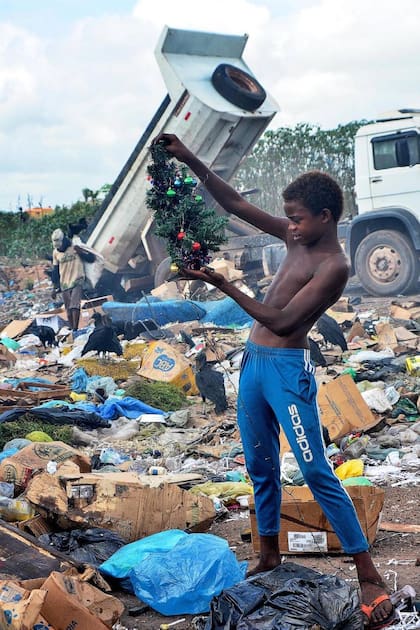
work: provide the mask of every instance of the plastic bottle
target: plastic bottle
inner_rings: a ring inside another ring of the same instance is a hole
[[[35,515],[35,511],[31,504],[25,498],[19,499],[20,498],[15,499],[3,497],[0,497],[0,517],[4,520],[10,522],[27,520]]]
[[[216,512],[220,512],[224,510],[224,505],[220,498],[216,496],[212,496],[210,497],[213,501],[213,502]]]
[[[163,475],[167,473],[167,469],[161,466],[151,466],[148,470],[148,475]]]

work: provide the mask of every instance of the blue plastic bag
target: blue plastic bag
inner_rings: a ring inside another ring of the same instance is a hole
[[[186,537],[180,537],[179,541],[169,550],[148,553],[132,570],[129,575],[136,596],[162,615],[192,614],[208,612],[212,598],[245,578],[247,562],[239,563],[226,540],[211,534],[187,534]],[[172,537],[171,530],[159,533]]]
[[[169,551],[181,540],[189,535],[181,530],[173,529],[166,531],[160,532],[128,544],[118,550],[103,563],[99,566],[99,570],[106,575],[118,579],[123,579],[128,577],[132,569],[144,559],[147,554],[152,553]]]

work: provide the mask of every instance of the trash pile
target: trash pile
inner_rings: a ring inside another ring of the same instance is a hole
[[[107,296],[84,302],[79,330],[73,334],[67,326],[63,309],[39,311],[8,322],[0,333],[0,538],[16,552],[4,560],[0,585],[0,606],[14,628],[24,621],[28,627],[56,627],[54,598],[60,597],[70,625],[76,618],[81,627],[110,628],[122,617],[121,603],[110,594],[115,582],[163,615],[207,613],[205,629],[220,627],[210,621],[220,604],[214,598],[249,581],[245,579],[246,563],[239,563],[225,541],[206,532],[214,520],[230,517],[250,524],[253,547],[259,549],[252,495],[235,418],[240,363],[251,320],[230,298],[200,302],[147,296],[134,304],[118,304]],[[386,314],[363,309],[363,302],[343,297],[310,332],[312,360],[316,363],[320,410],[328,457],[349,492],[370,544],[375,540],[386,487],[420,484],[420,303],[396,300]],[[312,553],[340,551],[340,543],[308,490],[285,437],[281,436],[283,500],[280,546],[282,553]],[[84,350],[95,328],[93,314],[97,323],[112,327],[122,352]],[[357,597],[346,613],[357,627]],[[32,561],[19,562],[30,550]],[[414,614],[407,603],[402,612]],[[247,585],[256,594],[254,580]]]

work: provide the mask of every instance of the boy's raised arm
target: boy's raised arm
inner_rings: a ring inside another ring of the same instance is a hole
[[[158,135],[154,142],[163,142],[167,151],[180,161],[184,162],[198,177],[213,197],[226,211],[235,215],[265,232],[286,241],[289,220],[283,217],[275,217],[249,202],[224,180],[212,171],[183,144],[175,134],[165,134]]]

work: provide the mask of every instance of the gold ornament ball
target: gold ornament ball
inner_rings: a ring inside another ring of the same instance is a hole
[[[170,266],[170,271],[174,273],[178,272],[179,270],[179,268],[177,264],[176,263],[172,263]]]

